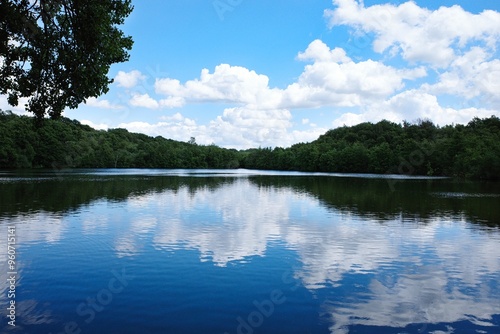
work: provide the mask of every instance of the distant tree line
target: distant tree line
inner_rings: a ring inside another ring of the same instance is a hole
[[[475,118],[466,125],[448,125],[440,128],[427,119],[411,123],[396,124],[385,120],[375,124],[365,123],[350,127],[346,126],[330,130],[311,143],[300,143],[287,148],[262,148],[239,151],[221,148],[214,145],[198,145],[192,137],[187,143],[159,137],[151,137],[143,134],[131,133],[124,129],[97,130],[65,117],[58,120],[45,120],[43,127],[36,127],[32,117],[14,115],[7,111],[0,111],[0,168],[167,168],[236,168],[309,171],[319,172],[401,174],[443,176],[453,176],[483,179],[500,179],[500,119],[495,116],[483,119]]]
[[[131,133],[124,129],[96,130],[75,120],[71,120],[63,117],[58,120],[46,119],[41,127],[36,126],[32,117],[18,116],[5,111],[0,113],[0,168],[125,168],[129,167],[140,168],[239,168],[238,154],[236,150],[223,149],[214,145],[205,146],[197,145],[192,137],[189,143],[171,140],[160,137],[151,137],[143,134]]]
[[[240,165],[246,168],[254,169],[290,170],[320,172],[358,173],[401,174],[440,176],[454,176],[470,178],[499,179],[500,173],[500,119],[495,116],[483,119],[475,118],[466,125],[448,125],[440,128],[428,120],[418,120],[415,125],[404,121],[402,125],[384,120],[375,124],[365,123],[350,127],[346,126],[330,130],[311,143],[300,143],[287,148],[263,148],[247,150],[240,160]]]

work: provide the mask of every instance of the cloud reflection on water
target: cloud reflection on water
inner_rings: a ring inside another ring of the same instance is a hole
[[[416,323],[452,323],[463,320],[486,326],[491,325],[491,318],[500,308],[500,297],[498,289],[492,289],[483,283],[488,277],[498,282],[500,273],[500,259],[496,250],[500,244],[499,232],[487,233],[472,230],[468,233],[455,233],[471,227],[465,221],[437,217],[426,224],[404,223],[400,220],[368,220],[350,213],[322,209],[319,200],[298,193],[291,189],[255,187],[245,179],[239,181],[214,190],[200,189],[193,194],[184,189],[178,191],[147,195],[140,200],[149,209],[158,209],[160,218],[154,231],[153,243],[159,249],[175,249],[179,247],[199,250],[201,260],[210,259],[216,266],[225,266],[230,262],[266,255],[266,248],[270,241],[279,240],[299,255],[302,267],[296,270],[295,277],[301,280],[304,286],[312,291],[329,286],[340,286],[347,275],[362,274],[374,276],[368,287],[368,297],[362,302],[353,302],[331,299],[325,300],[324,305],[333,320],[332,333],[348,333],[351,325],[404,327]],[[401,261],[416,266],[411,273],[395,272],[389,284],[380,281],[377,274],[401,265]],[[477,294],[466,293],[467,289],[477,289]],[[201,208],[205,215],[196,213]]]
[[[354,275],[365,275],[369,282],[363,291],[364,296],[356,301],[340,299],[330,295],[324,300],[323,309],[332,317],[331,333],[349,333],[349,326],[386,326],[403,328],[411,324],[453,323],[464,320],[484,326],[492,325],[491,317],[500,311],[500,293],[498,287],[489,282],[500,283],[499,229],[484,230],[476,229],[462,217],[434,217],[423,224],[395,219],[383,220],[358,216],[353,211],[328,208],[317,198],[288,187],[260,187],[244,178],[216,187],[199,187],[194,190],[186,186],[131,196],[126,200],[115,205],[98,202],[98,214],[90,207],[79,212],[76,220],[81,220],[82,230],[89,238],[103,228],[107,230],[114,227],[113,250],[118,258],[140,256],[149,245],[159,252],[185,249],[198,250],[200,261],[211,261],[215,266],[224,267],[233,262],[250,262],[254,256],[265,257],[271,243],[276,242],[295,254],[302,264],[293,274],[311,292],[340,287]],[[63,215],[39,212],[15,217],[10,221],[17,225],[27,224],[28,228],[20,236],[20,243],[38,242],[53,243],[63,240],[70,224]]]
[[[195,249],[200,251],[200,261],[211,261],[217,266],[226,266],[232,261],[241,261],[256,256],[265,256],[270,241],[278,240],[298,255],[302,265],[294,274],[308,290],[314,291],[323,288],[341,286],[347,276],[357,274],[370,275],[371,279],[362,302],[329,299],[324,302],[325,311],[332,316],[331,333],[348,333],[350,325],[404,327],[417,323],[453,323],[464,320],[483,326],[492,326],[491,317],[500,310],[500,294],[498,289],[484,284],[485,280],[500,282],[500,258],[497,251],[500,241],[498,230],[491,233],[471,229],[471,225],[462,219],[436,217],[424,224],[403,222],[397,219],[384,221],[362,218],[354,214],[324,208],[318,200],[291,189],[254,186],[246,179],[215,189],[202,188],[193,193],[186,188],[147,195],[140,198],[140,207],[135,198],[129,204],[131,224],[128,233],[138,243],[137,232],[140,226],[153,233],[152,242],[157,249],[171,250],[182,249]],[[156,227],[152,221],[145,225],[137,216],[142,210],[158,212]],[[390,276],[389,282],[379,279],[381,274]],[[406,273],[404,265],[412,264],[413,268]]]
[[[423,332],[428,324],[447,323],[451,324],[461,321],[468,321],[476,325],[488,327],[496,325],[492,322],[492,315],[498,314],[500,307],[499,293],[486,285],[477,287],[477,292],[467,293],[457,286],[450,287],[450,276],[444,269],[423,266],[421,273],[405,275],[398,278],[393,286],[386,286],[376,279],[371,280],[369,285],[370,295],[367,301],[361,302],[329,301],[325,303],[325,310],[331,314],[333,324],[330,328],[332,333],[349,333],[349,325],[375,326],[388,326],[398,328],[404,328],[411,325],[420,324],[419,332]]]

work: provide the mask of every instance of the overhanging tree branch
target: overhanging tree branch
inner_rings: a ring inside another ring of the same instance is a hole
[[[9,104],[16,106],[22,97],[28,98],[28,103],[24,106],[40,120],[47,115],[53,118],[59,117],[66,107],[75,108],[90,97],[96,97],[108,91],[108,85],[113,81],[106,76],[112,64],[127,61],[133,42],[130,36],[125,36],[119,27],[132,10],[131,0],[39,0],[35,1],[21,0],[0,0],[0,86],[0,94],[8,95]]]

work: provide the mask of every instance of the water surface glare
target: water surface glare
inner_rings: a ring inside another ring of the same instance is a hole
[[[83,170],[0,172],[0,277],[1,333],[329,333],[500,333],[500,183],[465,182],[439,178],[421,178],[362,175],[234,170],[108,170]],[[9,268],[8,236],[15,233],[15,269]],[[12,312],[7,307],[15,300],[15,328],[10,324]],[[15,270],[15,297],[9,278]]]

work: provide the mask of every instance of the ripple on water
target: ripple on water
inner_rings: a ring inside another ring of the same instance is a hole
[[[500,197],[500,194],[492,193],[475,193],[455,192],[434,192],[430,194],[437,197],[448,198],[460,198],[458,199],[467,198],[496,198]]]

